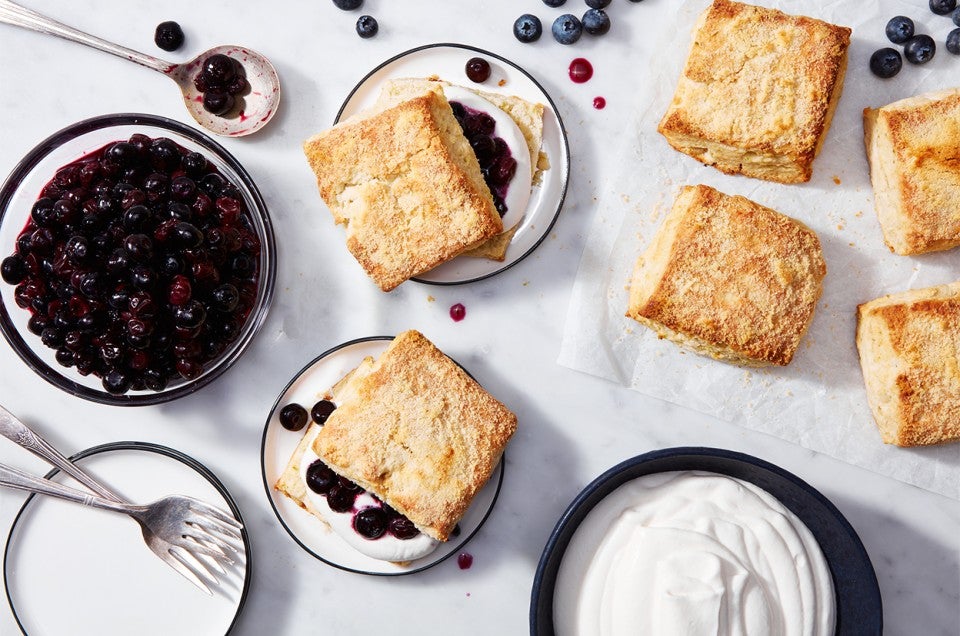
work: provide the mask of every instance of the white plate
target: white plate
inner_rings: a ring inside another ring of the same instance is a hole
[[[505,260],[501,262],[483,258],[459,257],[414,278],[418,282],[442,285],[467,283],[490,277],[511,267],[531,253],[548,234],[562,207],[568,183],[570,162],[566,133],[553,102],[537,81],[527,72],[509,60],[490,52],[460,44],[432,44],[406,51],[386,61],[367,74],[347,97],[335,121],[352,115],[374,104],[385,79],[436,76],[453,84],[477,88],[482,91],[514,95],[545,106],[542,150],[550,160],[550,169],[543,172],[541,183],[533,188],[527,210],[508,248]],[[491,64],[491,77],[483,84],[474,84],[466,76],[464,70],[466,61],[475,56],[485,57]]]
[[[281,394],[270,413],[264,431],[261,450],[264,485],[267,495],[280,522],[295,541],[309,553],[330,565],[353,572],[376,575],[401,575],[415,573],[430,567],[457,553],[479,529],[491,511],[498,495],[503,478],[503,460],[499,463],[487,484],[479,491],[459,524],[460,534],[439,545],[431,554],[404,565],[374,559],[355,550],[342,538],[273,487],[301,439],[304,431],[295,432],[284,429],[279,422],[279,412],[282,407],[293,402],[300,404],[309,410],[329,389],[366,356],[378,357],[393,338],[383,336],[367,338],[347,342],[322,354],[300,372]]]
[[[248,535],[243,531],[244,549],[210,597],[159,559],[144,545],[137,523],[120,515],[36,494],[27,499],[13,525],[6,546],[4,577],[8,599],[21,630],[29,636],[72,636],[76,634],[158,636],[177,634],[222,635],[231,631],[244,604],[250,580],[250,556]],[[239,511],[229,493],[211,472],[190,457],[165,447],[139,442],[118,442],[85,450],[71,459],[132,501],[152,501],[168,494],[187,494],[232,512],[242,522]],[[52,479],[79,488],[76,482],[54,470]]]

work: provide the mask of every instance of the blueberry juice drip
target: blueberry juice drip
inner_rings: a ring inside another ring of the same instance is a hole
[[[495,135],[495,120],[488,114],[466,106],[456,101],[451,101],[450,104],[454,114],[478,160],[484,180],[491,192],[495,206],[501,218],[507,213],[508,209],[505,202],[510,183],[516,173],[517,161],[513,158],[508,144],[501,138]]]
[[[401,540],[413,539],[420,532],[410,520],[374,496],[372,496],[376,504],[357,509],[356,499],[365,492],[360,486],[345,478],[339,476],[322,461],[318,459],[311,463],[306,472],[307,486],[314,492],[326,498],[328,506],[336,513],[351,514],[353,530],[362,537],[369,540],[376,540],[387,534]]]
[[[175,378],[195,379],[239,336],[256,299],[260,242],[248,223],[243,197],[203,155],[183,148],[169,139],[133,135],[129,140],[114,142],[60,168],[41,192],[16,243],[16,250],[3,260],[4,282],[14,285],[17,305],[31,313],[27,328],[56,353],[57,363],[100,378],[106,391],[119,395],[131,390],[162,390]]]

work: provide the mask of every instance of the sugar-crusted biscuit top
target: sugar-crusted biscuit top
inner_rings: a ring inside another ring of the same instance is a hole
[[[802,162],[812,162],[829,122],[834,91],[842,81],[851,29],[808,17],[788,15],[780,11],[724,0],[716,0],[702,15],[695,31],[693,43],[672,102],[660,125],[661,132],[670,132],[710,140],[756,153],[787,156]]]
[[[347,225],[347,247],[373,279],[385,291],[460,254],[469,247],[502,231],[502,224],[480,170],[478,162],[441,92],[437,89],[378,112],[361,114],[309,139],[303,147],[317,180],[320,193],[338,223]]]
[[[960,246],[960,89],[950,89],[904,99],[877,109],[864,109],[865,137],[878,213],[888,246],[899,254],[914,254]]]
[[[713,357],[741,364],[789,364],[808,326],[822,291],[822,282],[826,269],[817,235],[802,223],[740,196],[730,196],[704,185],[683,187],[671,211],[646,252],[639,258],[632,285],[628,315],[657,330],[659,334]]]
[[[884,441],[904,446],[933,444],[960,438],[960,282],[950,284],[892,294],[858,306],[857,342],[869,400]]]
[[[474,497],[490,477],[516,427],[516,416],[488,393],[419,332],[408,331],[398,335],[364,378],[356,384],[354,393],[340,404],[318,434],[312,449],[331,469],[370,491],[411,520],[422,531],[439,540],[446,540]]]

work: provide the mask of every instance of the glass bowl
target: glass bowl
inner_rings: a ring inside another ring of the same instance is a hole
[[[276,251],[273,230],[263,198],[250,176],[232,155],[206,135],[181,123],[159,116],[144,114],[109,114],[81,121],[59,131],[40,143],[21,160],[0,188],[0,259],[14,253],[18,236],[29,220],[34,202],[59,169],[113,142],[125,140],[137,132],[153,138],[166,137],[188,150],[201,153],[240,193],[247,209],[247,222],[260,241],[259,272],[255,300],[239,334],[217,357],[205,363],[203,373],[190,380],[175,378],[161,391],[133,390],[121,395],[108,393],[99,378],[93,375],[83,376],[73,367],[64,367],[57,362],[54,349],[49,348],[26,327],[32,311],[17,306],[14,295],[15,286],[0,281],[0,328],[12,348],[28,366],[47,381],[69,393],[99,403],[117,405],[149,405],[168,401],[193,393],[223,374],[244,352],[265,320],[273,293],[276,270]]]

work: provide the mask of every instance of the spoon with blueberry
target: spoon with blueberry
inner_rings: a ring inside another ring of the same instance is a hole
[[[7,0],[0,0],[0,22],[59,37],[104,51],[162,73],[176,82],[180,88],[186,107],[198,124],[215,134],[236,137],[248,135],[258,130],[268,123],[276,112],[280,99],[280,84],[275,68],[264,56],[247,48],[238,46],[217,46],[201,53],[186,63],[174,64],[104,40],[73,28]]]

